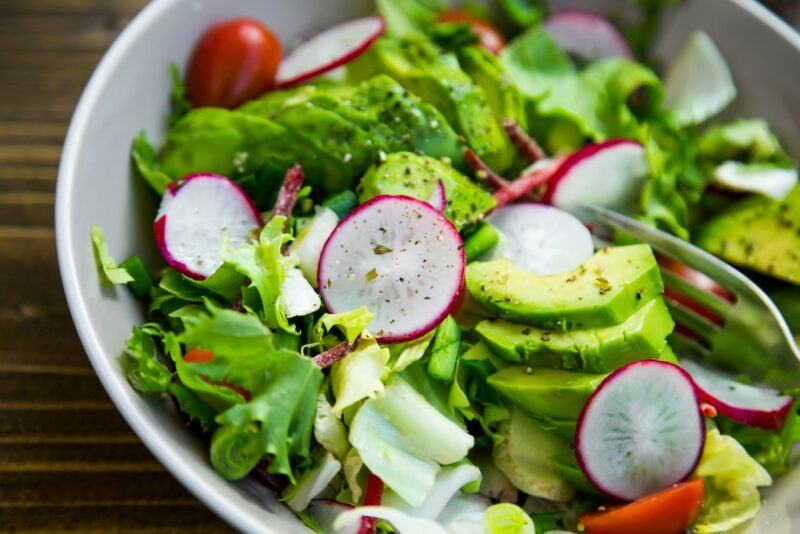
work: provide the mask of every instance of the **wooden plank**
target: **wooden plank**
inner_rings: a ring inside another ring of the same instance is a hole
[[[86,473],[63,471],[65,472],[0,472],[0,509],[18,506],[81,506],[102,504],[107,506],[116,505],[157,505],[171,502],[177,505],[196,502],[195,498],[186,490],[167,472],[90,472]]]
[[[205,533],[234,532],[206,508],[196,503],[170,503],[149,505],[107,506],[71,506],[21,507],[5,508],[0,510],[0,530],[12,530],[17,533],[32,532],[80,532],[86,534],[104,534],[122,531],[129,533],[162,533],[166,534],[182,532]]]
[[[13,192],[7,192],[0,188],[0,226],[8,226],[21,225],[35,227],[52,227],[54,223],[54,194],[50,192],[31,191]]]
[[[104,409],[66,410],[30,410],[8,411],[0,410],[0,444],[51,444],[56,447],[65,444],[98,444],[141,443],[114,408],[109,407]]]
[[[99,407],[111,407],[104,390],[96,376],[90,375],[66,375],[42,373],[16,372],[0,372],[0,382],[3,386],[0,390],[0,410],[17,410],[16,406],[20,403],[33,406],[40,404],[68,410],[73,409],[83,409],[93,404]]]
[[[37,0],[33,1],[5,0],[0,0],[0,13],[15,14],[20,13],[24,14],[37,13],[64,15],[73,14],[91,14],[102,13],[114,15],[125,13],[134,13],[142,8],[147,4],[147,0]]]
[[[152,456],[142,443],[134,443],[115,443],[89,446],[78,443],[64,443],[56,447],[51,444],[43,443],[0,443],[0,465],[4,466],[6,470],[17,470],[34,469],[39,465],[58,466],[56,470],[73,470],[88,466],[105,466],[110,471],[118,471],[120,466],[149,467],[159,471],[165,469]]]

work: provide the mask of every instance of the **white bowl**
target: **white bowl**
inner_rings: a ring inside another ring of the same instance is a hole
[[[116,259],[139,253],[151,269],[160,264],[152,242],[153,198],[143,185],[130,177],[129,148],[136,133],[145,129],[157,145],[164,135],[170,83],[168,62],[184,65],[199,34],[213,21],[244,15],[255,17],[276,31],[287,46],[334,23],[372,10],[372,0],[154,0],[132,21],[103,58],[82,95],[69,129],[58,175],[56,211],[58,258],[69,307],[84,347],[104,387],[128,423],[152,452],[187,488],[236,529],[251,532],[304,532],[308,530],[266,490],[253,482],[227,483],[208,464],[206,448],[186,428],[169,403],[139,395],[128,385],[118,360],[132,326],[143,321],[144,311],[126,289],[103,289],[98,280],[88,233],[94,223],[102,227]],[[658,57],[668,58],[692,30],[703,29],[711,35],[730,63],[740,94],[731,115],[758,116],[767,118],[793,155],[800,153],[800,36],[757,3],[747,0],[690,0],[670,16],[655,47]],[[767,499],[762,512],[748,533],[800,532],[800,471],[781,477]]]

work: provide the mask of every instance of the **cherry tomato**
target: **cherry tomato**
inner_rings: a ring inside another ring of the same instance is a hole
[[[500,31],[493,25],[489,22],[467,11],[451,9],[442,11],[437,18],[437,22],[446,22],[470,24],[474,33],[479,37],[479,44],[494,54],[499,54],[506,44],[505,39]]]
[[[219,23],[208,28],[197,44],[192,57],[188,73],[188,96],[194,106],[233,108],[250,99],[257,97],[275,86],[275,78],[282,54],[280,42],[271,31],[255,20],[244,18],[240,18]]]
[[[702,478],[695,479],[674,485],[669,488],[624,505],[610,507],[586,513],[579,518],[585,534],[681,534],[698,516],[703,502],[704,486]]]

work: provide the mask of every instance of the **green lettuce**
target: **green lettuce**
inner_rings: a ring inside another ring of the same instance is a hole
[[[152,327],[134,327],[131,337],[126,341],[126,352],[129,357],[126,363],[128,380],[135,389],[143,393],[162,393],[168,391],[172,378],[172,373],[157,359],[157,348],[152,336],[160,336],[160,329]]]
[[[693,531],[701,534],[726,531],[749,520],[757,514],[761,506],[761,498],[758,487],[769,486],[773,483],[769,474],[761,465],[748,455],[745,449],[732,437],[720,434],[719,429],[713,428],[707,431],[704,451],[695,474],[703,478],[705,485],[704,502],[699,516],[692,527]]]
[[[90,233],[96,260],[101,271],[107,281],[112,284],[127,284],[135,280],[127,270],[118,266],[109,251],[102,230],[97,226],[92,226]]]
[[[790,457],[793,446],[800,438],[800,416],[797,412],[800,408],[800,401],[796,401],[791,410],[791,414],[782,428],[777,430],[765,430],[737,423],[727,418],[717,418],[720,429],[723,433],[728,434],[739,442],[755,460],[765,467],[770,474],[774,476],[786,472],[790,467]]]
[[[318,396],[314,424],[314,436],[317,442],[334,455],[336,459],[343,461],[350,448],[347,438],[347,432],[345,427],[340,418],[333,414],[332,407],[325,392],[325,386]]]
[[[788,157],[766,121],[762,119],[738,119],[729,123],[713,125],[705,131],[698,141],[698,156],[714,163],[720,163],[731,160],[746,162],[769,162],[779,164],[789,163]]]
[[[282,254],[282,247],[292,239],[290,235],[283,232],[286,217],[273,217],[263,228],[256,242],[244,244],[237,248],[231,248],[225,243],[220,255],[226,263],[251,280],[251,284],[257,291],[261,301],[261,317],[269,328],[281,328],[290,333],[296,333],[296,330],[288,321],[285,305],[281,299],[281,290],[290,270],[296,267],[298,262],[296,256]]]
[[[171,66],[172,86],[170,94],[171,109],[167,121],[170,126],[172,126],[193,108],[187,96],[187,88],[181,75],[179,66],[174,62]]]
[[[268,472],[286,475],[294,483],[291,460],[308,461],[317,398],[323,377],[322,372],[313,360],[288,351],[277,351],[264,355],[257,364],[252,362],[242,367],[230,367],[228,377],[235,382],[251,384],[252,399],[247,403],[235,405],[218,415],[216,420],[220,427],[212,437],[211,454],[212,464],[225,478],[236,479],[246,475],[264,455],[269,458]]]
[[[135,169],[143,180],[159,195],[163,195],[168,185],[173,181],[171,177],[160,169],[158,161],[158,155],[149,140],[146,133],[143,131],[134,139],[131,150],[131,159]]]
[[[351,424],[349,439],[366,466],[400,497],[413,507],[421,505],[434,483],[441,466],[461,461],[475,442],[472,436],[438,411],[400,377],[394,376],[387,383],[383,395],[366,401],[358,410]]]
[[[347,342],[352,344],[362,333],[373,319],[375,314],[369,311],[366,306],[362,306],[346,312],[334,313],[326,313],[319,319],[314,327],[314,334],[317,339],[321,340],[324,334],[331,331],[336,327],[345,335]]]
[[[341,463],[330,453],[328,452],[318,461],[316,466],[308,469],[298,479],[296,483],[286,489],[282,494],[282,498],[291,509],[297,512],[305,510],[307,508],[310,501],[324,491],[340,471],[342,467]]]
[[[332,408],[334,416],[341,416],[345,409],[367,398],[374,398],[384,392],[383,378],[388,374],[389,370],[387,365],[390,358],[389,349],[380,346],[375,338],[362,336],[353,352],[334,364],[331,371],[331,382],[336,401]]]

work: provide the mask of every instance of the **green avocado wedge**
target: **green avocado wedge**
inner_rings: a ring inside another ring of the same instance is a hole
[[[497,121],[483,89],[472,80],[461,68],[455,54],[441,51],[433,42],[421,37],[402,39],[384,37],[377,40],[370,49],[347,66],[348,79],[359,81],[381,73],[391,76],[406,88],[440,111],[451,126],[465,138],[467,144],[497,172],[502,173],[508,169],[514,156],[514,150]]]
[[[536,368],[525,366],[514,366],[499,370],[488,378],[488,383],[506,399],[536,419],[555,419],[576,421],[587,399],[607,375],[603,374],[593,374],[561,370]]]
[[[554,369],[576,370],[591,373],[606,373],[634,360],[659,357],[668,346],[665,338],[673,331],[674,323],[662,298],[654,298],[638,310],[621,324],[615,326],[567,331],[555,331],[522,325],[503,320],[483,321],[476,326],[475,332],[499,356],[510,362],[523,362],[529,365]]]
[[[387,156],[386,160],[371,167],[361,180],[356,189],[360,203],[380,195],[407,195],[427,202],[435,193],[440,179],[444,187],[447,203],[444,213],[447,218],[459,229],[468,224],[479,221],[496,203],[493,197],[478,185],[442,161],[426,156],[420,156],[410,152],[398,152]]]
[[[752,197],[741,201],[703,225],[697,233],[695,241],[697,245],[733,264],[749,268],[774,277],[796,284],[800,284],[800,223],[800,186],[797,186],[783,201],[778,202],[762,197]]]
[[[467,266],[466,282],[469,292],[482,307],[498,316],[517,322],[546,329],[565,331],[584,328],[605,327],[620,324],[648,302],[662,293],[663,285],[656,260],[649,245],[631,245],[603,249],[574,270],[556,275],[540,276],[518,268],[506,259],[484,262],[473,262]]]

